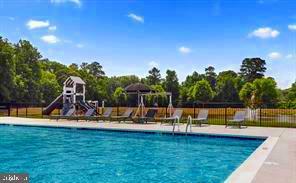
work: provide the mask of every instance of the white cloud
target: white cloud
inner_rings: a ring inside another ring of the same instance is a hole
[[[33,20],[29,20],[26,25],[27,25],[28,29],[32,29],[43,28],[48,27],[50,24],[48,20],[47,21]]]
[[[79,48],[83,48],[84,46],[85,45],[78,43],[80,44],[76,44],[76,47]]]
[[[261,27],[263,28],[259,28],[255,30],[249,34],[249,37],[256,37],[264,39],[270,38],[274,38],[278,36],[280,33],[280,32],[276,30],[269,27]]]
[[[191,49],[187,47],[183,46],[178,49],[180,53],[185,54],[187,54],[191,52]]]
[[[49,29],[47,30],[51,31],[55,31],[57,28],[57,26],[51,26],[47,28]]]
[[[292,31],[296,31],[296,24],[290,24],[289,26],[288,24],[288,29]]]
[[[50,2],[54,4],[69,3],[73,3],[80,7],[82,5],[81,0],[50,0]]]
[[[282,58],[282,55],[278,52],[272,52],[268,54],[269,59],[274,60],[276,60]]]
[[[155,61],[151,61],[148,63],[149,67],[154,67],[158,68],[159,66],[159,64]]]
[[[42,36],[41,39],[43,41],[49,44],[54,44],[59,42],[60,41],[56,36],[52,35],[44,35],[46,36]]]
[[[294,57],[292,54],[288,54],[287,56],[286,54],[286,58],[289,59],[290,59]]]
[[[128,17],[138,22],[143,23],[144,23],[144,17],[131,13],[127,15],[129,16]]]

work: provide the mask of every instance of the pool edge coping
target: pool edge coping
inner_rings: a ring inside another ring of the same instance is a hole
[[[279,138],[280,137],[272,137],[270,136],[258,147],[256,149],[242,164],[231,173],[225,181],[225,183],[251,183],[269,155],[277,143]]]
[[[200,132],[191,132],[185,133],[187,132],[176,131],[173,133],[172,131],[162,130],[158,130],[138,129],[116,128],[96,127],[91,127],[87,126],[83,127],[79,126],[63,125],[57,125],[51,124],[53,125],[47,124],[21,124],[13,122],[14,123],[8,123],[0,121],[0,125],[15,126],[33,127],[50,128],[58,128],[71,129],[84,130],[105,131],[129,132],[133,132],[138,133],[136,132],[143,133],[159,133],[172,135],[189,136],[210,136],[215,137],[236,138],[246,139],[263,140],[267,140],[268,136],[247,135],[231,134],[225,134],[206,132],[208,133]]]

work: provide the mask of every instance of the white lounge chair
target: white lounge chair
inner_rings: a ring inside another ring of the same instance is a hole
[[[197,118],[193,118],[191,119],[193,123],[194,122],[195,122],[199,124],[200,127],[202,124],[208,124],[208,110],[206,109],[201,109],[198,114]]]
[[[162,118],[161,121],[161,123],[165,121],[169,121],[173,123],[175,120],[178,120],[178,124],[180,119],[181,119],[183,112],[183,110],[181,109],[176,109],[171,117]]]
[[[232,120],[228,120],[227,119],[225,128],[231,125],[228,124],[235,124],[239,126],[240,129],[242,125],[245,121],[246,111],[236,111],[236,112]]]

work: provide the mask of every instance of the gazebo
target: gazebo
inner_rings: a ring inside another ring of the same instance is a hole
[[[149,86],[142,83],[134,83],[136,84],[131,84],[126,87],[125,88],[126,93],[130,95],[137,95],[138,99],[138,104],[139,106],[141,102],[140,101],[140,96],[143,94],[152,93],[156,92],[149,87]]]
[[[143,97],[149,95],[155,95],[164,94],[162,93],[156,92],[156,91],[152,89],[147,85],[140,83],[137,83],[129,85],[125,88],[126,93],[132,95],[132,94],[136,94],[138,98],[138,109],[136,113],[136,115],[139,111],[140,110],[142,117],[144,114],[144,107],[145,109],[144,101]],[[169,104],[168,106],[170,117],[172,112],[173,107],[172,102],[172,94],[169,92],[165,92],[166,95],[169,96]]]

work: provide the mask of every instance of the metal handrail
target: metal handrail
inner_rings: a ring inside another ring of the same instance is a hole
[[[190,132],[192,132],[192,118],[189,114],[187,121],[186,130],[186,136],[188,132],[188,128],[190,125]]]
[[[179,125],[180,120],[178,116],[176,116],[173,123],[173,130],[172,131],[174,136],[175,131],[176,121],[178,124],[178,131],[180,131],[180,123]]]

